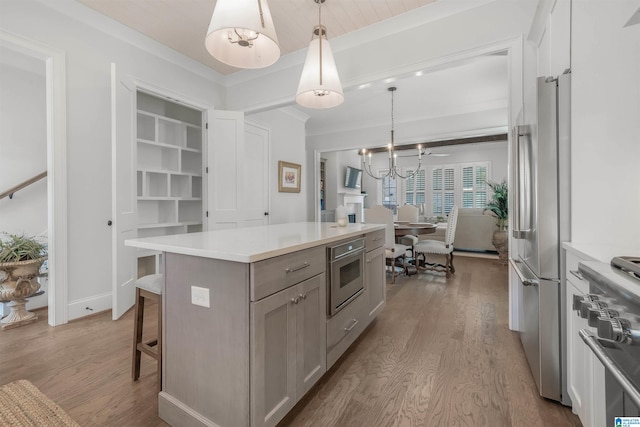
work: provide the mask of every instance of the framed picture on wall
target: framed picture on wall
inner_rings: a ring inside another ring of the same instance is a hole
[[[300,192],[301,169],[301,165],[287,162],[283,161],[279,161],[278,164],[279,175],[278,192]]]

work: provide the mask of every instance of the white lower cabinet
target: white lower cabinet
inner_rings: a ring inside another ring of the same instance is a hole
[[[597,335],[596,329],[588,325],[587,319],[580,317],[573,307],[573,297],[589,294],[589,285],[587,281],[579,277],[578,264],[582,259],[567,251],[566,292],[567,336],[567,389],[572,402],[572,410],[580,419],[584,427],[600,427],[606,425],[605,389],[604,376],[604,367],[579,336],[579,330],[584,329],[590,330]]]
[[[323,273],[251,304],[251,324],[253,328],[251,335],[251,417],[253,426],[274,426],[286,415],[300,398],[313,386],[326,370],[326,287],[325,274]]]

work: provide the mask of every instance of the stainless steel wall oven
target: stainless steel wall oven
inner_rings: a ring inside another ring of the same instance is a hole
[[[342,243],[334,246],[328,247],[328,299],[329,304],[328,311],[328,316],[333,316],[364,291],[364,271],[365,249],[365,240],[361,238]]]

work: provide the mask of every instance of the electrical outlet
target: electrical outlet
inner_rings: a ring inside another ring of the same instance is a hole
[[[210,308],[210,296],[209,289],[195,286],[191,286],[191,300],[192,304],[208,308]]]

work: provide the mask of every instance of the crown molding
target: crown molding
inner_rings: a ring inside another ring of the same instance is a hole
[[[98,31],[102,32],[123,42],[143,50],[160,58],[175,64],[190,72],[219,85],[225,86],[224,76],[211,68],[184,55],[130,28],[111,18],[107,17],[77,1],[71,0],[58,0],[54,1],[40,0],[35,0],[43,6],[67,16]]]

